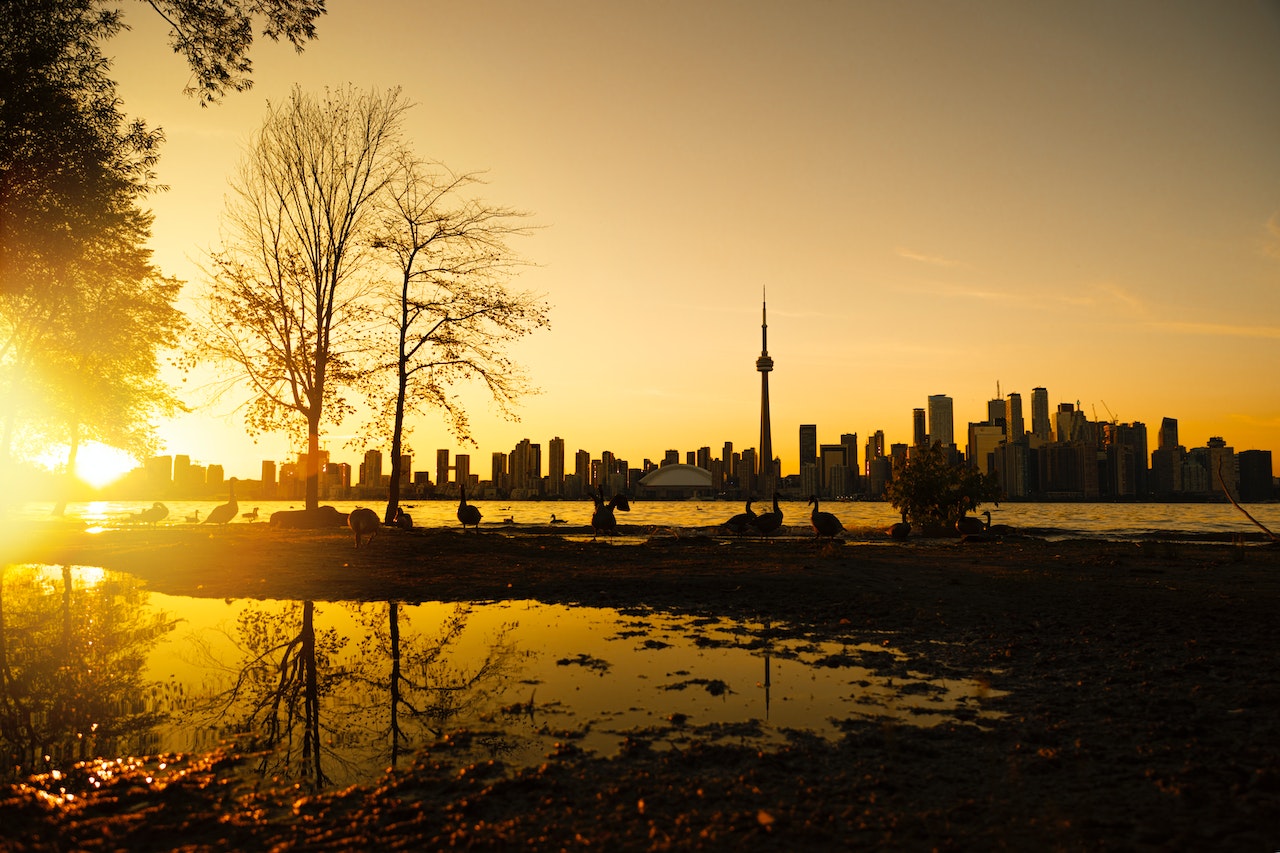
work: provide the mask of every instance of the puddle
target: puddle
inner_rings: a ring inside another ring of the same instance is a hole
[[[272,781],[338,785],[372,780],[423,748],[444,749],[466,761],[496,758],[511,767],[535,766],[565,744],[608,757],[639,741],[654,749],[681,748],[697,740],[772,748],[799,734],[837,740],[853,722],[870,720],[902,725],[988,725],[1001,716],[990,701],[999,697],[984,677],[942,677],[928,660],[913,659],[895,647],[892,635],[854,635],[841,642],[818,641],[781,626],[639,609],[578,608],[524,601],[464,605],[217,600],[172,597],[143,591],[131,578],[97,570],[7,566],[0,609],[10,681],[4,694],[5,712],[21,711],[33,725],[0,733],[14,759],[9,766],[26,774],[68,769],[75,761],[136,755],[206,752],[231,739],[254,754],[253,770]]]

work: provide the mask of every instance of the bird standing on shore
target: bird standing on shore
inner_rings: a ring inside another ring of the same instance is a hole
[[[460,484],[460,501],[457,513],[457,518],[462,523],[464,534],[467,526],[472,526],[478,534],[478,526],[483,515],[478,508],[467,504],[465,493],[465,487]]]
[[[229,501],[212,509],[202,523],[209,523],[225,525],[234,519],[238,510],[238,504],[235,493],[236,478],[230,478],[229,483]]]
[[[741,513],[736,514],[726,521],[722,526],[726,529],[740,536],[752,529],[753,520],[757,518],[757,514],[753,511],[751,507],[753,500],[749,497],[745,504],[745,511]]]
[[[595,506],[591,521],[593,532],[593,541],[600,532],[614,535],[617,531],[617,521],[614,513],[616,508],[625,511],[630,511],[629,503],[624,494],[618,493],[607,506],[604,502],[603,486],[598,484],[598,493],[594,496]]]
[[[775,532],[782,526],[783,516],[778,503],[778,494],[774,491],[772,505],[772,511],[758,515],[752,520],[751,524],[764,535],[769,535]]]
[[[819,511],[819,498],[815,495],[810,498],[809,502],[813,507],[811,514],[811,525],[815,533],[815,538],[822,536],[832,538],[844,530],[843,525],[836,516],[828,512]]]
[[[257,520],[259,516],[259,508],[255,506],[251,512],[243,513],[241,517],[251,523]]]
[[[906,519],[905,510],[902,514],[902,520],[888,527],[884,531],[890,538],[901,541],[907,539],[910,533],[911,527],[910,523]]]
[[[160,502],[155,502],[151,507],[138,513],[130,514],[130,522],[137,523],[150,524],[154,526],[160,521],[167,517],[169,512],[166,506]]]

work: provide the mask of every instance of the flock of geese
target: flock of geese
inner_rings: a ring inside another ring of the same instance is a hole
[[[782,528],[783,516],[776,491],[772,497],[772,510],[757,514],[752,508],[754,498],[747,498],[743,512],[734,515],[720,525],[723,530],[741,536],[753,533],[768,537]],[[600,535],[615,536],[619,527],[614,512],[631,510],[626,494],[618,493],[606,504],[603,486],[598,486],[593,498],[594,508],[591,518],[593,540]],[[1006,524],[991,524],[991,512],[984,511],[981,518],[964,514],[955,524],[956,532],[964,541],[989,541],[1014,533],[1016,529]],[[251,523],[259,519],[259,506],[240,514],[236,494],[236,477],[228,480],[229,500],[215,507],[202,520],[199,511],[184,517],[188,523],[226,525],[238,516]],[[846,530],[835,514],[821,510],[818,496],[812,495],[807,503],[812,507],[809,520],[815,538],[833,539]],[[382,524],[373,510],[358,508],[348,516],[348,526],[353,530],[357,549],[370,540]],[[469,527],[478,534],[483,516],[479,508],[467,502],[465,487],[460,485],[460,498],[456,514],[465,535]],[[168,516],[169,510],[162,502],[155,502],[152,507],[128,516],[129,523],[156,525]],[[904,513],[901,521],[884,529],[883,533],[894,540],[906,540],[912,529]],[[397,509],[391,525],[404,529],[413,529],[413,520],[403,508]],[[550,524],[566,523],[552,514]]]

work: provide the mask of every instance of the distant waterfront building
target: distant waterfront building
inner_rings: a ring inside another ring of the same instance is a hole
[[[928,410],[928,418],[929,444],[940,444],[946,447],[955,446],[954,431],[953,399],[944,394],[937,394],[928,396],[927,406]]]
[[[455,481],[460,485],[464,484],[470,487],[470,458],[469,454],[455,454],[454,459],[453,469],[455,476]]]
[[[359,484],[364,487],[380,488],[382,483],[383,454],[381,450],[370,450],[365,453],[364,458],[359,470]]]
[[[438,489],[442,490],[449,484],[450,480],[449,473],[451,469],[450,458],[450,452],[446,449],[438,449],[436,452],[436,484]]]
[[[548,474],[547,497],[561,497],[564,492],[565,466],[565,444],[563,439],[559,437],[554,437],[549,441],[548,450]]]
[[[846,463],[849,481],[847,489],[842,495],[850,495],[859,494],[861,485],[859,476],[861,469],[859,462],[859,446],[857,433],[843,433],[840,437],[840,442],[846,449]]]
[[[912,414],[912,446],[917,447],[924,447],[929,443],[929,439],[926,421],[926,413],[924,408],[914,408]]]
[[[579,449],[575,454],[574,479],[577,483],[577,494],[566,494],[566,497],[581,497],[587,495],[590,491],[593,483],[592,474],[592,461],[589,451]]]
[[[1005,417],[1005,401],[1001,398],[996,398],[988,401],[987,406],[987,424],[1003,426],[1006,422]]]
[[[1004,408],[1004,424],[1007,438],[1010,442],[1023,438],[1026,432],[1022,408],[1022,401],[1020,393],[1012,392],[1006,396]]]
[[[966,448],[966,457],[969,465],[984,474],[991,473],[992,469],[991,457],[999,445],[1005,441],[1005,428],[1001,425],[985,423],[968,423],[968,442]]]
[[[205,481],[207,487],[221,487],[224,482],[225,475],[223,466],[219,464],[212,464],[207,467]]]
[[[509,488],[508,477],[508,460],[507,455],[501,452],[496,451],[491,453],[491,467],[490,480],[496,490],[503,491]]]
[[[1271,451],[1257,450],[1244,450],[1237,455],[1239,474],[1239,491],[1238,500],[1248,502],[1256,502],[1272,500],[1275,496]]]
[[[799,429],[799,464],[802,468],[807,463],[816,465],[818,452],[817,429],[816,424],[800,424]]]
[[[263,460],[261,464],[261,496],[265,501],[277,498],[277,484],[276,463],[271,460]]]
[[[169,456],[155,456],[147,459],[144,464],[147,487],[154,491],[151,493],[163,495],[168,493],[173,484],[173,459]]]
[[[1047,388],[1037,387],[1032,390],[1031,404],[1032,412],[1032,434],[1037,438],[1043,441],[1051,441],[1053,437]]]

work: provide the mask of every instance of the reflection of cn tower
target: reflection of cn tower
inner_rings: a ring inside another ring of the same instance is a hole
[[[758,457],[759,461],[759,487],[763,490],[772,490],[773,458],[771,436],[768,376],[773,367],[773,361],[769,356],[767,350],[767,304],[762,299],[762,353],[755,364],[762,378],[760,442]]]

